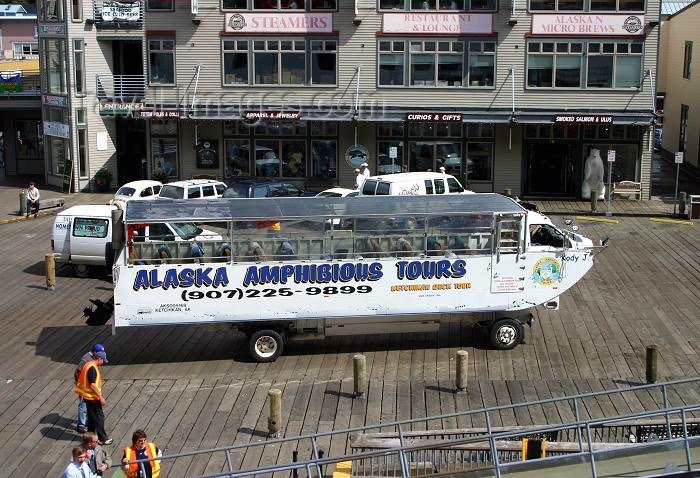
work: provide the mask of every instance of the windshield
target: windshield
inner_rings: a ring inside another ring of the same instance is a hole
[[[316,196],[321,197],[340,197],[344,196],[340,193],[336,192],[327,192],[325,191],[320,193]]]
[[[173,229],[182,239],[187,240],[191,239],[199,235],[202,231],[202,229],[196,226],[194,223],[189,222],[187,223],[172,223],[170,224]]]
[[[116,192],[116,196],[123,196],[130,197],[134,194],[136,190],[135,189],[131,187],[123,186]]]
[[[179,186],[170,185],[166,184],[162,188],[158,197],[162,198],[183,199],[184,197],[184,188]]]
[[[564,247],[564,237],[563,233],[553,226],[548,224],[532,224],[530,227],[531,245],[535,246],[538,245],[543,246]]]

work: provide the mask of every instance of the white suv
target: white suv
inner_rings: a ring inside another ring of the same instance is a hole
[[[194,179],[180,181],[164,184],[159,194],[158,198],[183,199],[214,198],[221,198],[226,187],[226,184],[220,181],[209,179]]]

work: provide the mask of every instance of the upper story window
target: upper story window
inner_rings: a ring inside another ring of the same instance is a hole
[[[175,84],[175,43],[174,39],[148,39],[149,79],[149,85],[169,84],[170,85]]]
[[[39,53],[39,47],[38,42],[12,42],[14,58],[37,58]]]
[[[497,8],[497,0],[379,0],[379,10],[400,10],[423,11],[435,10],[446,11],[472,11],[476,12],[495,11]]]
[[[174,11],[174,0],[147,0],[146,7],[147,5],[147,11]]]
[[[46,38],[42,39],[43,45],[43,49],[42,54],[43,58],[43,62],[46,67],[42,75],[42,91],[49,92],[55,94],[67,94],[67,88],[66,43],[65,39],[50,39]]]
[[[600,12],[607,11],[614,12],[618,11],[623,12],[641,12],[645,11],[645,4],[644,0],[530,0],[529,7],[531,11],[591,11]]]
[[[274,39],[257,39],[235,40],[224,39],[222,43],[223,53],[223,85],[288,85],[295,86],[316,85],[321,86],[337,84],[337,69],[338,57],[337,40],[333,39]]]
[[[221,6],[223,10],[277,10],[295,12],[313,11],[322,10],[337,10],[336,0],[222,0]]]
[[[527,73],[527,88],[637,88],[641,86],[643,45],[641,41],[612,42],[590,41],[570,42],[538,41],[528,42]]]
[[[380,40],[378,48],[379,86],[444,87],[481,86],[492,87],[495,73],[495,42],[452,40]]]
[[[41,0],[39,4],[40,8],[39,20],[44,22],[57,21],[61,22],[64,21],[65,15],[65,5],[64,0]]]
[[[691,75],[692,54],[692,50],[693,42],[691,41],[686,41],[685,44],[684,54],[683,69],[683,79],[690,79]]]

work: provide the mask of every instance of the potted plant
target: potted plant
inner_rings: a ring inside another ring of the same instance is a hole
[[[104,167],[101,167],[95,174],[95,183],[99,191],[104,192],[110,189],[111,182],[113,177],[112,172]]]
[[[169,177],[168,175],[163,169],[159,168],[160,169],[155,170],[152,175],[152,179],[160,182],[164,184],[168,181]]]

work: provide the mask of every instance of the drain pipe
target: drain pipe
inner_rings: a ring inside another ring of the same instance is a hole
[[[511,87],[512,105],[512,109],[511,118],[509,122],[509,150],[512,150],[512,129],[511,125],[515,118],[515,92],[514,71],[515,71],[514,67],[510,67],[511,79]]]
[[[360,84],[361,66],[358,65],[356,72],[357,72],[356,90],[354,110],[353,118],[354,122],[354,146],[357,146],[357,125],[358,121],[357,120],[358,116],[359,104],[359,92]]]
[[[653,120],[653,126],[651,135],[648,142],[648,148],[649,152],[653,152],[654,133],[653,132],[656,128],[656,99],[654,81],[652,69],[648,69],[647,72],[649,76],[650,88],[652,108]]]

